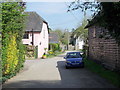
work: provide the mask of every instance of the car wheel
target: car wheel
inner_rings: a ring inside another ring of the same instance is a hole
[[[66,69],[69,69],[68,65],[67,67],[66,65]]]
[[[84,67],[84,61],[81,66],[83,69]]]

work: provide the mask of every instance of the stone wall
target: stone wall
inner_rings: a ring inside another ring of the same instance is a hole
[[[111,37],[107,30],[104,28],[102,28],[98,26],[92,26],[90,27],[89,28],[89,43],[88,41],[89,47],[89,53],[88,55],[89,59],[97,61],[99,63],[100,63],[107,68],[111,69],[112,70],[120,70],[120,45],[119,47],[115,39]]]

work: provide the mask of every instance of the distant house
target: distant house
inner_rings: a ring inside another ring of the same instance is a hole
[[[114,38],[109,34],[108,30],[103,27],[100,26],[98,22],[100,19],[99,20],[99,15],[98,15],[92,19],[85,28],[88,28],[88,43],[89,47],[88,54],[89,60],[93,60],[99,63],[100,63],[105,67],[112,70],[120,70],[120,47]]]
[[[46,52],[48,49],[49,37],[48,24],[44,19],[35,12],[25,12],[28,14],[27,19],[26,26],[26,30],[22,40],[23,42],[23,44],[30,45],[32,45],[36,47],[37,45],[38,49],[37,51],[38,55],[37,54],[38,58],[42,57],[43,53],[44,55],[45,49],[45,48],[47,49]]]
[[[71,44],[76,48],[73,49],[78,50],[83,49],[84,41],[79,37],[71,36],[70,43]]]
[[[50,32],[49,35],[49,43],[57,43],[58,45],[59,41],[59,38],[57,34],[58,33],[53,32]],[[51,50],[52,49],[52,45],[49,45],[49,50]]]
[[[50,32],[49,35],[49,43],[59,43],[59,38],[57,34],[58,33],[52,32]]]

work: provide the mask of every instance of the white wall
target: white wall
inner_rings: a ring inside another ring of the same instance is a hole
[[[41,32],[34,32],[34,46],[38,46],[38,58],[42,57],[42,55],[43,55],[45,51],[44,48],[47,48],[46,52],[47,50],[48,52],[48,47],[49,39],[48,41],[49,38],[47,24],[45,23],[43,23],[42,30]],[[29,39],[22,39],[23,43],[24,44],[33,45],[31,44],[32,40],[32,33],[29,33]]]
[[[78,47],[79,49],[83,49],[84,42],[83,41],[79,41],[78,43]]]
[[[79,36],[76,40],[76,50],[81,49],[83,49],[84,42]]]
[[[42,30],[39,36],[37,36],[35,37],[35,43],[36,43],[36,45],[38,45],[38,58],[42,57],[42,55],[44,54],[45,51],[44,48],[47,48],[47,50],[46,51],[48,51],[48,43],[50,43],[48,42],[49,40],[48,39],[49,39],[48,30],[46,23],[43,23],[43,27],[42,27]],[[40,37],[38,38],[38,37]],[[39,42],[39,43],[38,43]],[[41,44],[40,43],[41,43]]]

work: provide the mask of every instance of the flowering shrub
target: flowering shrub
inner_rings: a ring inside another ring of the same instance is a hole
[[[5,46],[7,47],[6,50],[7,48],[6,52],[7,50],[6,54],[6,58],[5,69],[3,73],[4,74],[8,74],[14,72],[16,67],[18,63],[18,54],[19,50],[17,48],[16,39],[16,35],[15,34],[11,34],[10,37],[12,37],[7,40],[10,40],[6,43],[9,43]],[[4,67],[4,66],[3,65],[3,67]]]
[[[54,52],[52,51],[48,51],[48,54],[54,54]]]
[[[62,50],[60,48],[60,47],[59,43],[52,43],[48,44],[50,45],[53,52]]]

